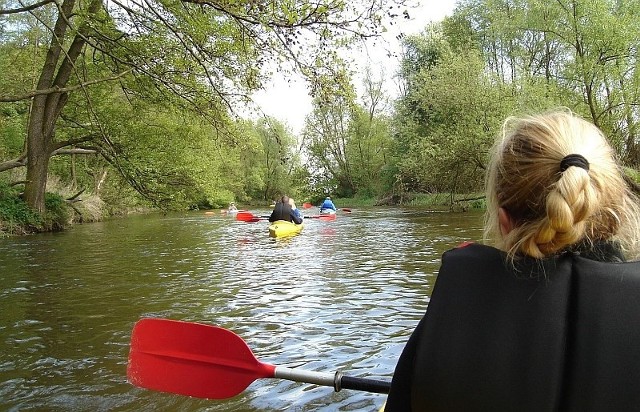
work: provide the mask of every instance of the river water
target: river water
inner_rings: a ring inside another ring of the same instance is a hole
[[[480,212],[451,213],[414,209],[363,208],[341,213],[334,222],[307,218],[301,235],[286,239],[268,238],[267,222],[243,223],[221,214],[188,213],[131,217],[76,226],[64,232],[0,239],[0,411],[375,411],[384,403],[385,395],[349,390],[334,392],[333,388],[276,379],[257,379],[239,396],[223,400],[200,399],[139,388],[127,382],[126,371],[132,327],[141,318],[158,317],[217,325],[237,333],[261,361],[275,365],[331,373],[338,370],[355,377],[390,380],[399,355],[410,334],[427,307],[442,253],[463,241],[481,239],[482,217]],[[252,210],[259,215],[269,210]]]

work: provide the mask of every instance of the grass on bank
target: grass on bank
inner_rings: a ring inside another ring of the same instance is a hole
[[[457,194],[445,193],[437,193],[435,194],[415,194],[415,196],[408,204],[412,206],[428,207],[453,210],[459,209],[463,210],[472,209],[485,209],[486,205],[484,193]]]

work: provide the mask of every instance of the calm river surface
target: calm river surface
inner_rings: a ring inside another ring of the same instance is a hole
[[[335,393],[332,388],[275,379],[257,379],[241,394],[228,400],[206,400],[136,388],[127,382],[126,371],[130,337],[135,322],[144,317],[159,317],[211,324],[230,329],[242,337],[259,360],[276,365],[332,373],[339,369],[349,376],[390,380],[398,357],[411,332],[426,309],[443,252],[465,240],[481,240],[482,215],[478,212],[458,213],[431,212],[423,209],[361,208],[349,214],[342,212],[334,222],[306,219],[303,233],[290,239],[269,239],[266,222],[244,223],[223,215],[194,212],[161,216],[140,216],[76,226],[66,232],[0,239],[0,411],[374,411],[382,405],[386,395],[347,390]],[[251,210],[258,215],[270,210]]]

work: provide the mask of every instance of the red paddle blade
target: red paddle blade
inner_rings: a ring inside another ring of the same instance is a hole
[[[134,327],[131,339],[127,376],[130,383],[144,388],[201,398],[216,399],[225,399],[239,394],[256,379],[274,376],[275,366],[263,363],[256,359],[251,350],[239,336],[228,330],[210,325],[164,319],[148,319],[139,320]]]
[[[253,221],[256,221],[252,219],[257,219],[257,215],[256,217],[253,213],[246,211],[239,211],[236,215],[236,220],[248,222]]]

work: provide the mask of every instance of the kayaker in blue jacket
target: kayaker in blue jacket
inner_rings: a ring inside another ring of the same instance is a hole
[[[296,223],[297,224],[301,224],[303,220],[299,212],[295,206],[295,202],[293,209],[290,203],[290,198],[284,194],[276,204],[269,218],[269,222],[274,222],[279,220],[283,220]]]
[[[323,202],[320,207],[320,213],[330,213],[330,211],[336,212],[337,210],[336,206],[335,205],[332,201],[330,196],[327,196]]]
[[[640,219],[639,200],[630,190],[615,159],[614,151],[598,128],[565,109],[535,116],[508,120],[491,156],[486,181],[487,215],[484,240],[491,245],[472,244],[445,252],[426,313],[412,334],[400,357],[394,373],[385,411],[599,411],[638,410],[640,403],[640,304]]]

